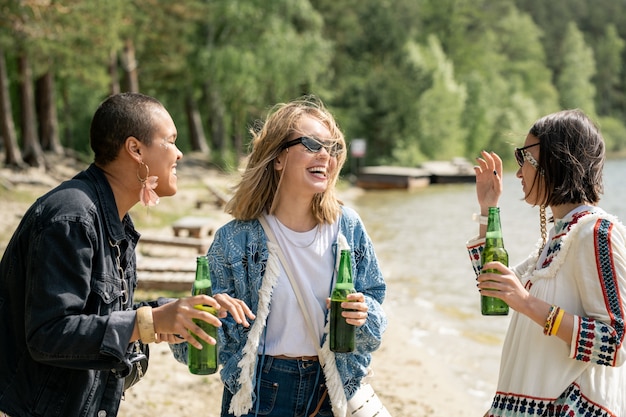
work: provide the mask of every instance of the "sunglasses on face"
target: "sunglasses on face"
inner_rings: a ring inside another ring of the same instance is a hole
[[[343,147],[339,142],[329,141],[323,141],[314,138],[303,136],[284,143],[281,148],[283,150],[298,144],[302,144],[309,152],[314,153],[319,153],[323,147],[330,155],[333,158],[343,151]]]
[[[535,158],[526,149],[539,145],[539,142],[534,144],[519,148],[515,148],[514,155],[515,153],[515,158],[519,166],[522,167],[527,160],[535,169],[539,169],[539,165]]]

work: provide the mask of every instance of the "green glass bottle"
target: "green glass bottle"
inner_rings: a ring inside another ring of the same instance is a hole
[[[188,366],[189,370],[192,374],[203,375],[213,374],[217,371],[218,363],[218,349],[217,345],[211,345],[196,337],[196,338],[202,345],[201,351],[188,343]],[[208,260],[206,256],[198,256],[197,261],[196,274],[192,292],[193,295],[205,294],[211,296],[212,294],[211,281],[209,271]],[[202,320],[194,319],[194,323],[198,325],[205,332],[217,340],[217,328],[214,326]],[[215,308],[203,305],[198,305],[194,307],[203,310],[215,315],[216,311]]]
[[[349,250],[342,250],[340,254],[340,261],[337,279],[336,283],[331,295],[330,318],[330,349],[334,352],[352,352],[355,348],[355,326],[348,324],[342,314],[343,309],[341,303],[347,301],[347,295],[355,292],[352,276],[351,258]]]
[[[498,207],[489,207],[488,220],[485,245],[481,257],[481,264],[483,265],[488,262],[495,261],[501,262],[503,265],[508,266],[508,253],[504,247],[503,240],[500,217],[500,212]],[[498,298],[485,296],[481,296],[481,309],[482,315],[508,315],[509,311],[509,306],[502,300]],[[481,272],[490,273],[498,273],[498,270],[489,269]]]

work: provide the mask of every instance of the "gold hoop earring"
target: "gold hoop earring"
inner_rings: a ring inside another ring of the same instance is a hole
[[[143,184],[146,182],[149,175],[149,167],[142,161],[141,161],[138,166],[136,176],[137,174],[137,179]],[[145,175],[142,179],[140,172],[142,168],[145,168]]]

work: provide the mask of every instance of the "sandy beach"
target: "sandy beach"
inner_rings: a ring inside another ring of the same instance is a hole
[[[414,314],[413,306],[399,301],[393,292],[389,292],[383,306],[388,316],[389,324],[380,349],[374,353],[372,368],[375,375],[369,380],[393,416],[400,417],[450,416],[459,417],[482,416],[485,411],[484,399],[478,399],[470,393],[466,386],[448,366],[425,347],[410,343],[408,330],[404,319]],[[175,361],[166,344],[152,344],[150,362],[146,378],[127,392],[118,415],[122,417],[143,417],[167,415],[215,417],[219,416],[221,404],[222,386],[218,375],[198,376],[189,373],[185,366]],[[17,175],[9,170],[0,170],[0,177],[3,181],[0,208],[4,214],[0,219],[0,228],[3,232],[1,242],[4,249],[22,214],[37,196],[53,186],[61,180],[74,174],[81,166],[69,166],[62,170],[58,169],[52,178],[39,171],[31,175],[36,181],[21,180],[12,182],[9,190],[6,185]],[[164,199],[162,204],[153,210],[159,211],[194,203],[198,198],[199,190],[186,187],[201,176],[212,175],[202,167],[194,166],[194,175],[190,175],[190,165],[182,163],[179,172],[179,193],[175,197]],[[226,220],[221,210],[213,205],[203,205],[203,214],[214,215],[217,219]],[[229,181],[221,176],[215,176],[216,180]],[[147,231],[166,233],[163,229]]]
[[[415,417],[438,416],[461,417],[482,416],[486,410],[480,407],[477,400],[464,391],[462,385],[444,363],[440,363],[422,349],[413,348],[406,340],[406,334],[402,325],[402,315],[409,312],[387,311],[389,318],[389,327],[385,333],[382,346],[373,356],[373,366],[374,376],[369,380],[393,417]],[[185,366],[175,361],[166,344],[151,345],[151,354],[149,370],[144,380],[127,392],[126,397],[121,406],[119,417],[148,417],[163,415],[219,417],[222,388],[218,375],[200,376],[190,374]]]

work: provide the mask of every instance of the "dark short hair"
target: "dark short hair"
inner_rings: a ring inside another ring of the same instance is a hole
[[[540,140],[539,172],[543,173],[543,177],[539,181],[543,180],[545,186],[544,205],[557,205],[571,203],[597,203],[603,191],[602,173],[605,159],[605,149],[604,140],[598,128],[587,115],[579,109],[561,111],[545,116],[534,123],[529,132]]]
[[[110,96],[99,105],[92,119],[90,130],[90,145],[94,153],[94,161],[100,165],[105,165],[116,159],[127,138],[132,136],[149,146],[154,132],[154,120],[150,109],[154,106],[164,108],[159,101],[152,97],[138,93],[123,93]]]

